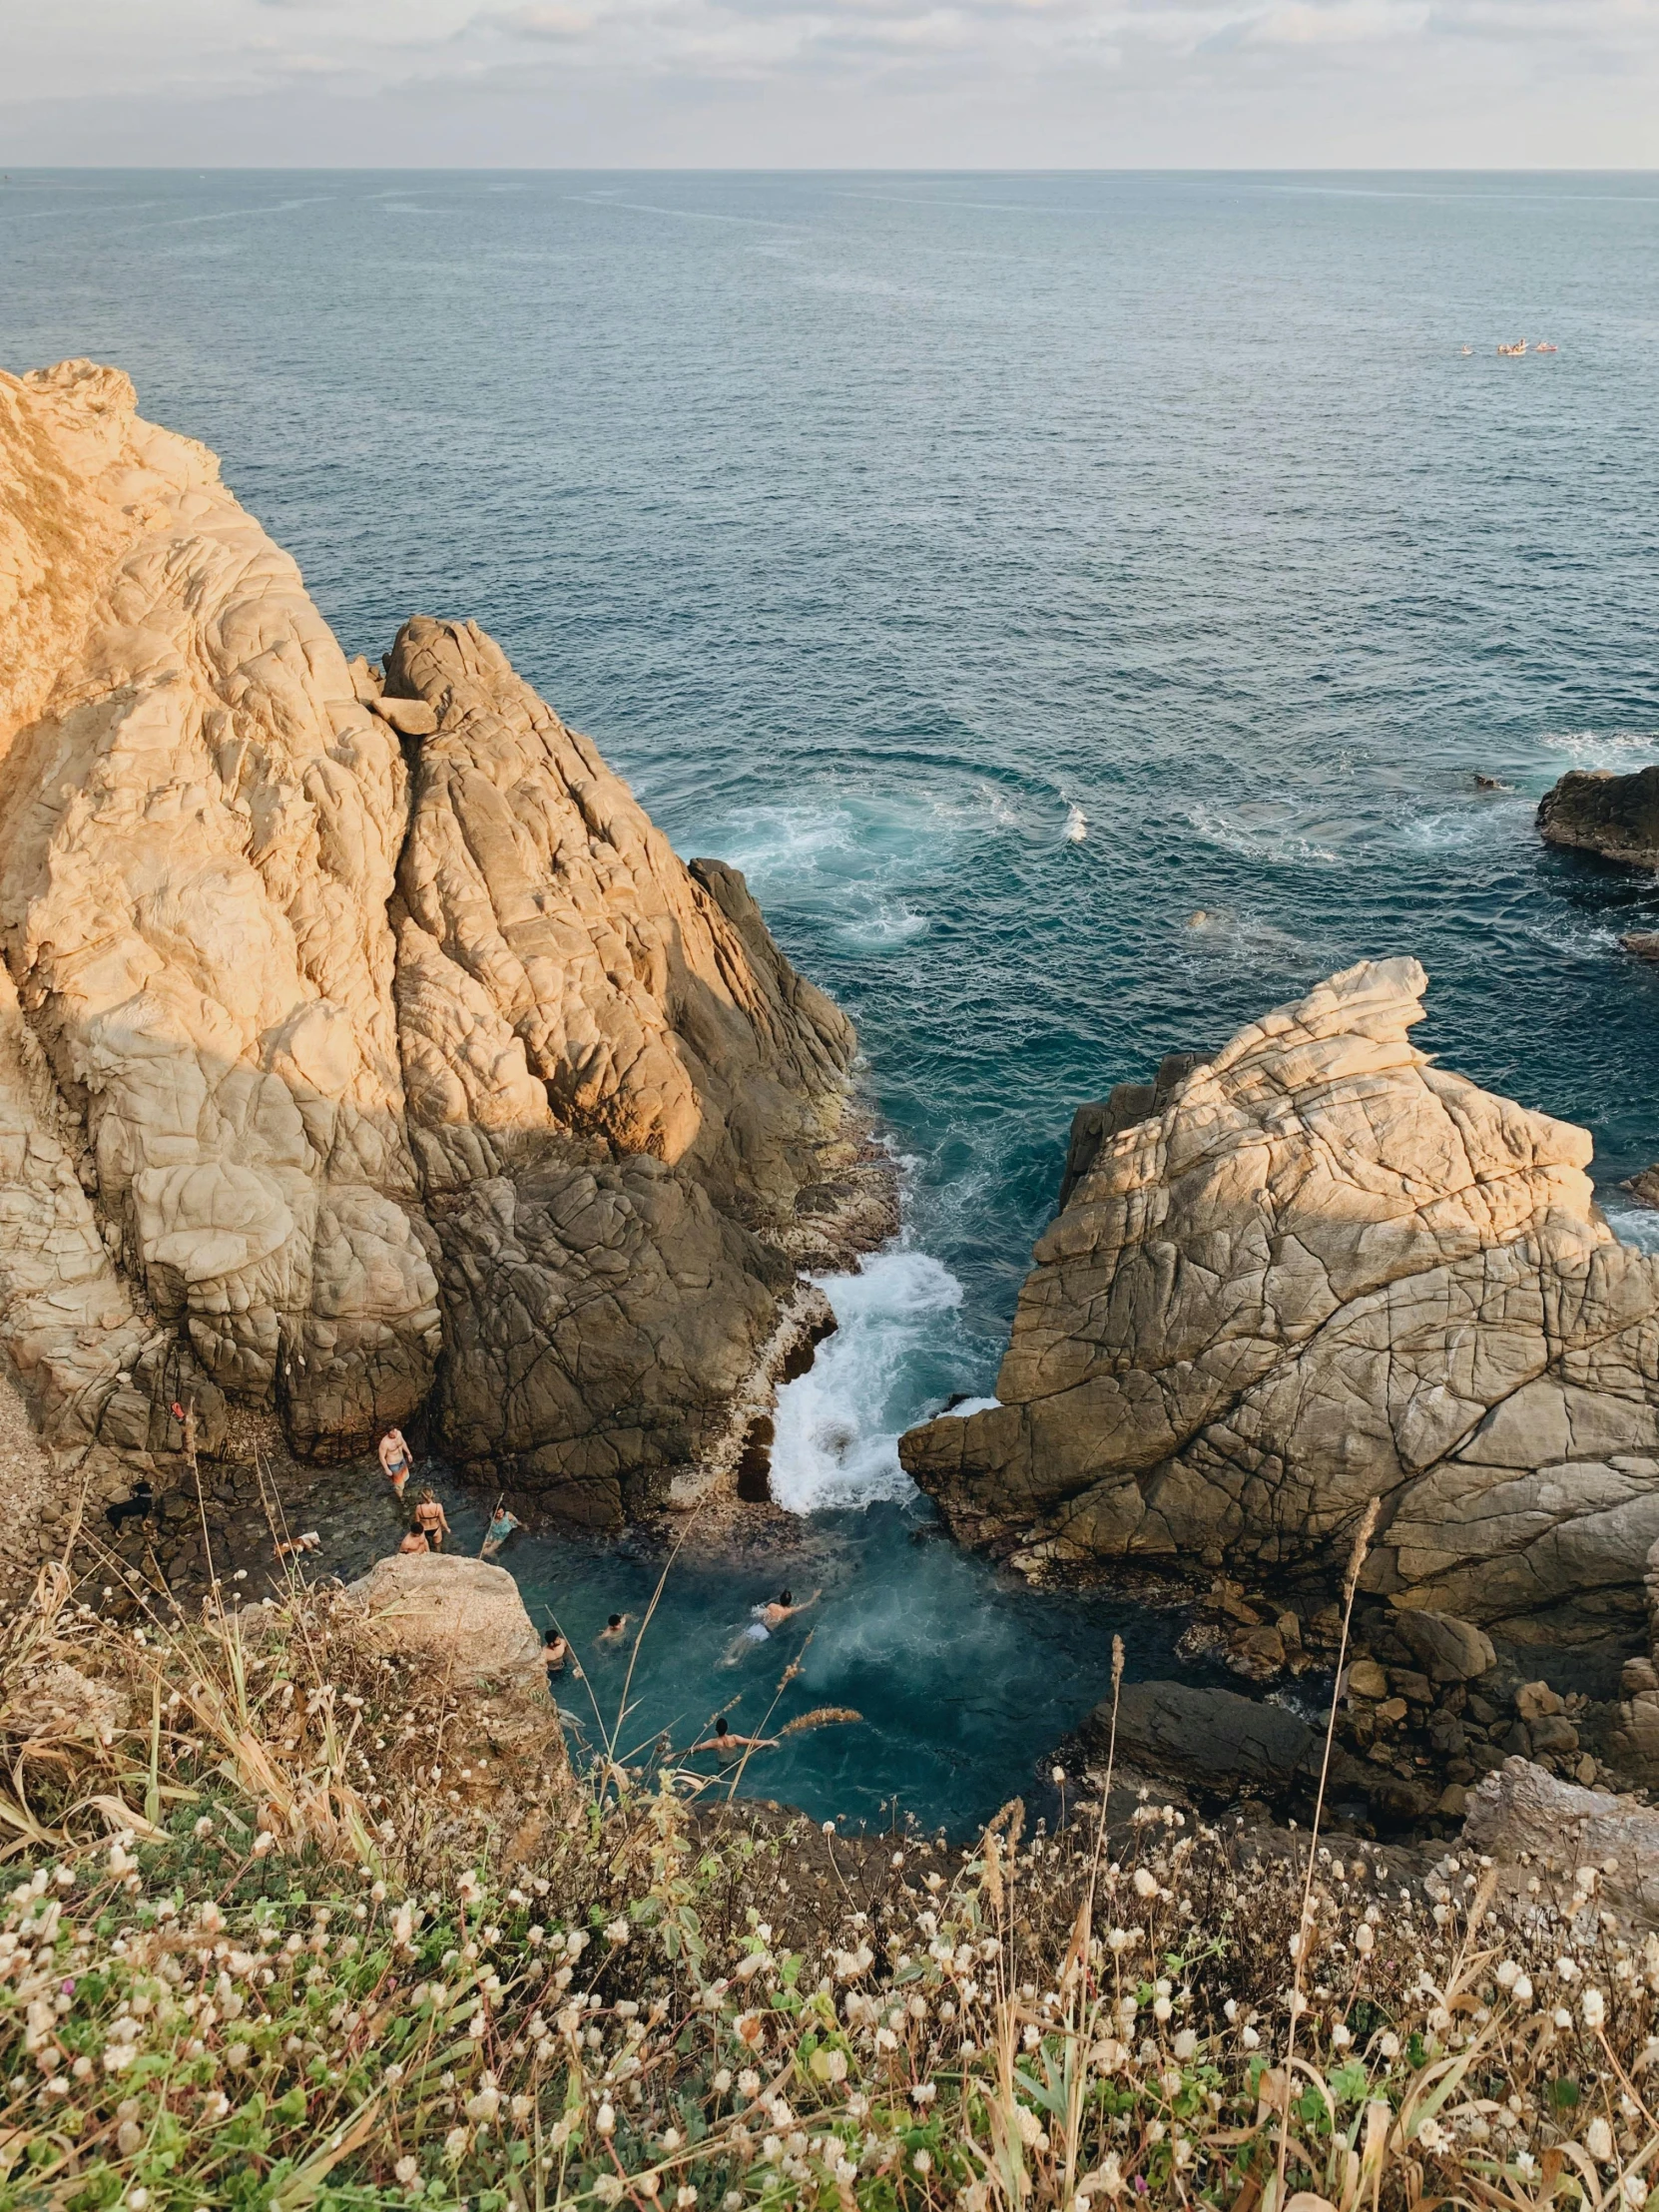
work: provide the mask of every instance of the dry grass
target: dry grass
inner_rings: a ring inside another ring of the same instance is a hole
[[[1430,2206],[1641,2205],[1659,2148],[1652,2083],[1659,1942],[1622,1939],[1583,1888],[1499,1897],[1490,1870],[1449,1857],[1427,1893],[1385,1878],[1372,1850],[1200,1825],[1149,1801],[1111,1829],[1089,1808],[1059,1837],[1027,1833],[1013,1804],[965,1852],[924,1837],[844,1838],[742,1805],[702,1811],[672,1762],[648,1772],[607,1759],[586,1783],[490,1768],[467,1735],[468,1711],[358,1648],[333,1599],[303,1592],[245,1621],[216,1607],[120,1623],[72,1606],[48,1576],[0,1648],[0,1816],[13,1883],[0,1937],[0,2207],[437,2205],[526,2212],[557,2203],[1026,2208],[1206,2203],[1264,2212]]]

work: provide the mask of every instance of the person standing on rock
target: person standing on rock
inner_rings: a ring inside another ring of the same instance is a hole
[[[431,1548],[424,1530],[417,1526],[411,1525],[406,1531],[398,1547],[400,1555],[428,1554]]]
[[[420,1492],[414,1510],[414,1527],[425,1534],[432,1551],[441,1551],[443,1539],[449,1535],[450,1529],[444,1509],[431,1488],[427,1487]]]
[[[412,1467],[412,1456],[400,1429],[394,1427],[383,1434],[378,1446],[379,1463],[391,1484],[396,1497],[401,1501]]]

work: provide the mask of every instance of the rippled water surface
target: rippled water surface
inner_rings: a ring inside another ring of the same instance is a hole
[[[1138,1668],[1169,1663],[1155,1617],[1038,1601],[932,1541],[891,1451],[897,1429],[952,1391],[987,1391],[1030,1243],[1050,1206],[1071,1108],[1176,1047],[1204,1046],[1356,956],[1415,951],[1434,979],[1424,1041],[1473,1078],[1592,1128],[1606,1187],[1659,1156],[1653,972],[1620,953],[1618,931],[1659,924],[1653,884],[1539,848],[1532,805],[1564,768],[1654,759],[1659,196],[1646,178],[15,176],[0,196],[0,359],[13,368],[79,351],[127,365],[149,413],[214,445],[237,492],[292,551],[348,649],[378,653],[410,610],[474,615],[569,719],[590,731],[679,844],[741,864],[789,951],[853,1012],[908,1185],[908,1245],[833,1292],[844,1330],[781,1408],[777,1494],[809,1516],[791,1578],[826,1591],[778,1716],[845,1704],[866,1722],[796,1737],[749,1781],[825,1812],[873,1812],[896,1792],[923,1817],[961,1821],[996,1804],[1104,1687],[1108,1620],[1129,1625]],[[678,1571],[642,1660],[637,1728],[698,1727],[738,1689],[734,1726],[757,1724],[792,1645],[732,1671],[719,1663],[766,1574]],[[588,1635],[656,1576],[645,1556],[533,1544],[519,1561],[526,1590]],[[1500,361],[1495,343],[1524,333],[1561,351]]]

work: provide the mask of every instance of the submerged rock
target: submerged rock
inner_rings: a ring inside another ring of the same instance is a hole
[[[226,1401],[278,1414],[295,1451],[320,1460],[350,1456],[436,1398],[445,1440],[482,1469],[590,1517],[615,1518],[720,1433],[722,1404],[749,1421],[755,1365],[776,1352],[797,1268],[870,1241],[887,1223],[845,1115],[851,1024],[779,953],[739,874],[715,861],[683,863],[589,742],[567,729],[474,625],[411,620],[379,669],[344,658],[287,557],[231,495],[206,449],[140,419],[132,385],[118,370],[70,361],[0,386],[0,1330],[49,1443],[84,1453],[95,1499],[118,1493],[185,1441],[174,1404],[191,1411],[202,1451],[224,1434]]]
[[[929,1421],[900,1440],[902,1461],[965,1538],[1035,1564],[1138,1557],[1175,1565],[1340,1566],[1370,1500],[1381,1506],[1365,1582],[1397,1602],[1526,1641],[1626,1633],[1642,1616],[1642,1567],[1659,1525],[1659,1261],[1619,1245],[1591,1200],[1589,1135],[1441,1071],[1407,1041],[1427,980],[1414,960],[1360,963],[1247,1029],[1177,1084],[1162,1111],[1108,1137],[1036,1248],[990,1410]]]
[[[1593,851],[1608,859],[1643,869],[1659,869],[1659,765],[1622,775],[1607,771],[1570,771],[1544,797],[1538,807],[1537,825],[1542,837],[1555,844]]]

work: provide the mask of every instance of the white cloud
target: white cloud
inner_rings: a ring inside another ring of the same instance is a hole
[[[424,117],[421,157],[460,164],[860,163],[903,165],[1508,165],[1518,144],[1564,167],[1659,164],[1659,0],[77,0],[73,9],[13,9],[0,107],[8,160],[407,164],[413,109]]]

